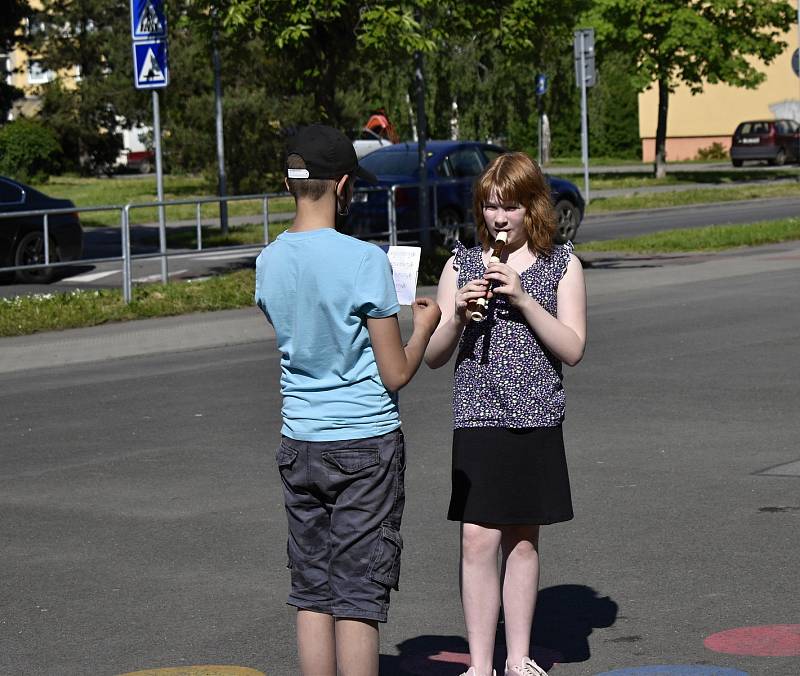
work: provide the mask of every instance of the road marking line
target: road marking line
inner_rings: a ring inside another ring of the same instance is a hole
[[[225,260],[246,257],[256,257],[258,252],[247,251],[249,252],[243,252],[224,254],[208,255],[198,254],[195,259],[204,261],[211,260]]]
[[[116,274],[120,274],[120,270],[112,270],[110,271],[96,272],[77,275],[62,279],[63,282],[92,282]]]
[[[157,281],[161,280],[161,273],[133,279],[133,283],[145,283],[150,282]],[[168,275],[170,277],[176,276],[188,272],[188,269],[176,270],[178,271],[169,272]]]

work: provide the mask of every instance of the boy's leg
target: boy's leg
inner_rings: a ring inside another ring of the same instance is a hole
[[[462,598],[471,662],[478,676],[491,675],[495,640],[500,604],[500,584],[497,557],[501,539],[501,530],[489,526],[463,522],[461,544],[461,576]]]
[[[298,610],[296,622],[297,630],[297,642],[301,676],[337,676],[336,651],[334,621],[332,616],[324,613],[306,610]]]
[[[339,673],[343,676],[378,676],[379,656],[379,630],[377,621],[350,619],[336,619],[335,624],[336,656],[338,661]]]
[[[503,526],[502,547],[503,559],[505,566],[505,576],[503,586],[503,606],[506,636],[508,665],[519,665],[524,657],[529,656],[531,637],[531,631],[539,580],[539,559],[538,548],[539,526],[535,525]]]

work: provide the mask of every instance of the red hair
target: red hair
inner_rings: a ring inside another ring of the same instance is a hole
[[[517,203],[525,209],[524,222],[529,247],[536,255],[547,256],[552,252],[554,235],[556,230],[557,222],[551,197],[550,186],[540,168],[527,154],[520,152],[510,152],[498,156],[487,166],[476,182],[473,200],[473,205],[477,234],[484,248],[488,248],[492,240],[483,216],[483,206],[494,194],[499,201]]]

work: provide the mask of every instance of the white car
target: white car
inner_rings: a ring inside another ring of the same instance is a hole
[[[392,141],[365,127],[361,131],[359,137],[353,143],[358,159],[360,159],[370,153],[384,146],[392,145]]]

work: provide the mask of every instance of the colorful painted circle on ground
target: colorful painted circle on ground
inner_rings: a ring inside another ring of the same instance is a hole
[[[595,676],[748,676],[747,672],[743,672],[739,670],[711,665],[647,665],[649,666],[629,667],[602,673]]]
[[[118,675],[120,676],[266,676],[263,672],[253,669],[245,667],[224,665],[201,665],[197,666],[189,666],[177,667],[157,668],[147,669]]]
[[[777,657],[794,656],[800,656],[800,624],[786,625],[771,625],[736,628],[720,632],[707,637],[704,642],[705,647],[713,651],[730,654],[752,656],[773,656]]]

